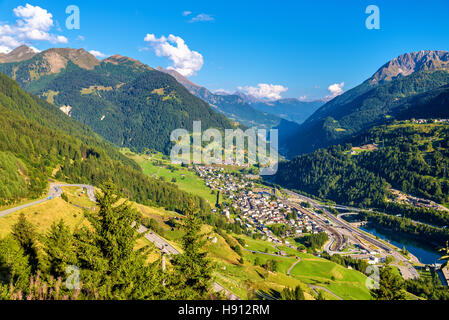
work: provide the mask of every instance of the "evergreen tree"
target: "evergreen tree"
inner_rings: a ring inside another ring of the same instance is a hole
[[[27,221],[23,213],[21,213],[17,223],[13,225],[12,230],[12,235],[16,240],[23,250],[25,255],[27,256],[30,267],[33,274],[38,270],[39,264],[36,243],[36,232],[34,227],[31,223]]]
[[[43,245],[43,250],[46,254],[44,260],[47,269],[50,274],[56,278],[63,277],[66,273],[66,269],[68,266],[77,264],[76,254],[74,250],[74,238],[68,227],[67,227],[62,219],[61,219],[59,223],[53,223],[49,231],[42,239]]]
[[[211,263],[207,257],[207,253],[202,250],[205,242],[201,233],[201,229],[202,223],[196,212],[194,212],[193,205],[190,203],[185,211],[185,216],[183,225],[184,233],[182,240],[182,247],[185,253],[177,255],[173,258],[172,262],[174,269],[174,278],[172,284],[176,299],[190,299],[194,300],[207,298],[210,288],[212,277],[212,268]]]
[[[149,264],[146,262],[149,252],[147,246],[135,251],[137,240],[144,236],[138,233],[139,226],[137,223],[139,215],[126,201],[118,205],[117,189],[110,183],[106,183],[103,189],[103,195],[97,194],[99,213],[90,213],[85,214],[93,228],[84,228],[77,234],[78,260],[82,270],[81,275],[83,283],[83,288],[87,289],[90,296],[93,292],[94,298],[109,299],[162,299],[165,290],[162,286],[161,271],[158,263]]]
[[[380,270],[380,276],[379,289],[371,289],[371,294],[375,300],[405,300],[405,296],[404,281],[400,276],[396,275],[392,272],[392,268],[387,266]]]
[[[28,263],[28,258],[25,254],[23,249],[13,237],[8,236],[0,241],[0,285],[5,285],[15,284],[15,286],[21,290],[25,290],[29,284],[29,278],[31,273],[31,269]],[[0,299],[2,298],[2,293],[0,293]],[[6,292],[3,296],[6,297]]]

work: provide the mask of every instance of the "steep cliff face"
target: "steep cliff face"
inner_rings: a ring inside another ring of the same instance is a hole
[[[370,80],[372,84],[382,81],[390,81],[396,78],[407,76],[415,72],[421,71],[444,70],[449,71],[449,52],[445,51],[421,51],[404,54],[390,61],[379,69]]]

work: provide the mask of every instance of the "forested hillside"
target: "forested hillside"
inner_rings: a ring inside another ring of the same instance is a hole
[[[168,154],[171,148],[170,132],[180,127],[192,131],[193,121],[200,120],[204,129],[213,127],[222,130],[233,127],[232,123],[224,116],[216,112],[205,102],[194,96],[171,76],[153,69],[133,59],[120,56],[114,56],[100,62],[84,50],[64,49],[51,49],[35,55],[32,59],[13,63],[0,64],[0,71],[18,81],[24,89],[43,98],[59,107],[64,107],[67,114],[85,124],[108,140],[121,147],[128,147],[136,152],[151,148]]]
[[[377,83],[368,80],[359,86],[335,98],[315,112],[301,127],[293,139],[288,143],[289,155],[292,156],[309,152],[338,143],[371,127],[389,122],[393,119],[409,119],[415,116],[423,116],[427,114],[421,110],[419,106],[428,105],[429,101],[425,101],[425,97],[430,98],[437,96],[439,92],[446,90],[449,82],[449,73],[445,71],[419,71],[405,77]],[[436,102],[431,116],[436,117],[445,117],[448,108],[438,108]]]
[[[12,80],[0,74],[0,205],[10,204],[23,198],[35,198],[47,191],[47,178],[53,175],[56,179],[71,182],[92,184],[98,186],[111,179],[130,198],[142,203],[164,206],[172,210],[180,210],[189,200],[207,209],[208,207],[204,200],[181,191],[176,186],[143,175],[138,165],[121,154],[117,148],[94,133],[87,127],[69,118],[53,106],[25,92]]]
[[[447,203],[449,199],[449,160],[449,125],[441,123],[417,124],[409,121],[376,127],[363,134],[351,139],[343,146],[335,146],[297,157],[291,161],[281,163],[275,181],[284,186],[306,192],[324,198],[328,198],[341,203],[385,207],[384,200],[389,194],[388,190],[390,185],[394,188],[415,196],[433,200],[440,203]]]
[[[351,158],[346,149],[339,146],[334,146],[327,149],[321,149],[309,154],[296,157],[292,161],[280,162],[278,171],[274,179],[276,183],[287,188],[298,190],[323,198],[330,199],[340,203],[364,204],[369,205],[374,201],[376,202],[381,201],[386,195],[388,185],[385,180],[381,178],[372,172],[358,166]]]

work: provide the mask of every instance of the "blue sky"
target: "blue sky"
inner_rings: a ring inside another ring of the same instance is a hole
[[[277,85],[282,87],[268,87],[284,97],[294,97],[321,98],[329,94],[328,87],[333,84],[342,84],[345,91],[359,84],[370,76],[387,61],[403,53],[430,49],[449,50],[449,0],[434,0],[422,1],[410,0],[366,1],[362,0],[330,1],[233,1],[154,1],[150,0],[80,1],[32,1],[0,0],[0,48],[8,27],[10,31],[8,36],[42,50],[52,47],[62,47],[83,48],[100,52],[106,55],[120,54],[135,58],[154,67],[159,66],[180,68],[194,82],[213,90],[222,89],[234,92],[239,86],[251,90],[259,84]],[[21,6],[25,7],[27,3],[44,9],[51,14],[52,26],[45,25],[45,21],[36,20],[45,36],[31,36],[22,34],[16,20],[26,20],[26,10],[12,11]],[[365,27],[366,7],[372,4],[380,8],[380,30],[369,30]],[[66,7],[73,4],[80,8],[80,30],[67,30],[65,23],[68,16],[65,12]],[[9,38],[4,38],[2,47],[16,43]],[[189,48],[185,50],[179,50],[179,39]],[[154,35],[153,41],[143,41],[148,34]],[[276,90],[285,87],[288,91]],[[170,42],[169,35],[174,35]]]

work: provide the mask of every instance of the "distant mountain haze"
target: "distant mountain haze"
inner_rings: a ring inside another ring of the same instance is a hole
[[[215,94],[208,90],[208,89],[195,84],[174,70],[170,70],[159,67],[156,69],[171,75],[180,83],[188,89],[191,93],[207,102],[218,111],[224,114],[235,121],[237,121],[248,127],[257,126],[255,127],[269,129],[279,124],[280,118],[257,110],[251,107],[247,101],[239,95],[233,94]]]
[[[312,102],[302,102],[297,99],[284,99],[272,101],[262,100],[240,92],[233,94],[222,92],[213,93],[209,90],[194,83],[174,70],[170,70],[158,67],[158,70],[172,75],[177,81],[183,85],[193,94],[207,102],[215,109],[224,114],[231,119],[239,122],[247,127],[255,127],[265,129],[277,129],[279,134],[279,139],[280,145],[284,145],[284,141],[290,140],[292,136],[299,128],[299,124],[303,121],[319,107],[324,103],[320,101]],[[280,152],[284,153],[286,149],[281,148]]]

